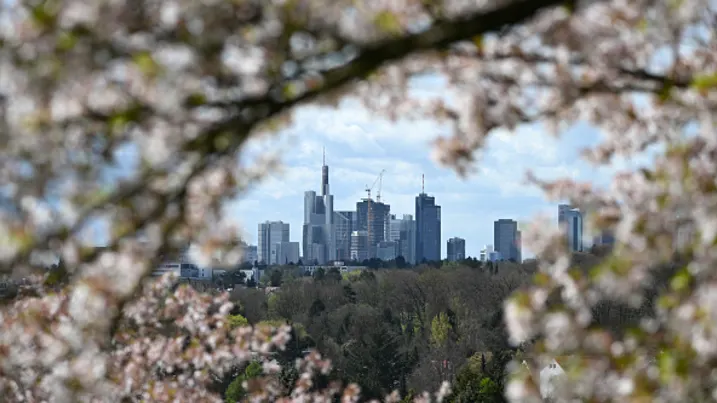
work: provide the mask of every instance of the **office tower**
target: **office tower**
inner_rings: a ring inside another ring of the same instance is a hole
[[[336,248],[336,260],[350,260],[351,238],[356,213],[353,211],[334,211],[334,237]]]
[[[452,237],[447,242],[447,260],[452,261],[458,261],[466,259],[465,250],[465,240],[461,238],[457,237]]]
[[[368,252],[370,257],[376,257],[376,247],[379,242],[385,241],[386,227],[389,221],[390,213],[390,205],[381,202],[365,199],[356,203],[356,230],[363,231],[367,231],[369,250]],[[371,221],[369,224],[369,203],[371,211]]]
[[[510,219],[500,219],[494,222],[494,240],[495,250],[500,253],[503,260],[514,260],[520,263],[521,255],[519,239],[519,232],[517,228],[517,222]]]
[[[289,242],[290,230],[290,225],[281,221],[270,222],[269,220],[264,223],[260,223],[258,226],[258,243],[257,252],[259,262],[262,262],[266,264],[271,264],[272,248],[276,244],[282,242]]]
[[[427,195],[424,190],[423,177],[422,179],[422,190],[415,200],[416,238],[416,242],[415,253],[417,262],[428,261],[441,261],[441,207],[435,203],[435,197]]]
[[[558,223],[566,238],[568,250],[575,252],[579,252],[583,251],[583,217],[581,212],[578,208],[565,204],[558,205]]]
[[[397,256],[402,256],[409,264],[415,264],[416,262],[415,248],[416,244],[416,223],[411,214],[404,214],[402,218],[398,219],[395,215],[391,215],[389,221],[389,233],[388,240],[397,243]]]
[[[398,247],[398,243],[391,241],[382,241],[377,244],[376,249],[376,257],[384,261],[390,261],[396,259],[398,255],[397,253]]]
[[[299,253],[299,242],[279,242],[272,245],[272,255],[270,264],[284,265],[291,264],[297,264],[300,258]]]
[[[369,258],[369,253],[368,232],[364,230],[365,231],[353,231],[351,235],[351,239],[350,258],[355,261],[361,262]]]
[[[304,260],[308,262],[316,262],[323,264],[336,259],[336,249],[334,229],[333,195],[330,194],[329,181],[329,168],[326,164],[324,152],[323,158],[322,169],[321,196],[317,195],[315,191],[306,191],[304,197],[304,223],[302,231],[302,251]]]
[[[247,244],[243,245],[243,254],[242,261],[246,263],[251,263],[253,264],[254,262],[259,260],[258,255],[258,247],[255,245],[245,245]]]

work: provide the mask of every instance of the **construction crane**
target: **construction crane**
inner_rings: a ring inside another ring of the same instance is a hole
[[[375,181],[370,187],[367,184],[365,190],[367,193],[367,233],[369,252],[369,258],[371,258],[371,251],[373,246],[372,243],[371,231],[372,221],[372,206],[371,191],[375,186],[382,181],[382,177],[385,172],[385,168],[379,174]],[[380,191],[381,185],[379,184],[379,188],[377,194],[377,198],[380,203]]]
[[[378,202],[380,203],[381,202],[381,198],[382,180],[383,176],[386,171],[384,168],[379,174],[378,179],[378,187],[376,195],[377,201]]]

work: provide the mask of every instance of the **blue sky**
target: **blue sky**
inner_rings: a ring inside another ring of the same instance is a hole
[[[493,222],[501,217],[524,221],[539,213],[555,213],[557,222],[557,205],[544,199],[538,188],[526,186],[524,180],[525,170],[530,168],[543,178],[567,177],[603,181],[598,172],[578,160],[579,149],[598,140],[598,133],[586,125],[577,125],[566,132],[561,139],[553,138],[536,125],[523,127],[515,132],[499,131],[493,134],[483,152],[475,173],[462,181],[451,170],[437,166],[430,158],[431,142],[436,136],[448,134],[441,127],[429,121],[393,123],[376,117],[352,101],[337,110],[307,106],[297,111],[294,125],[277,136],[255,142],[252,148],[259,149],[279,146],[282,150],[284,168],[232,204],[228,211],[244,225],[246,241],[256,243],[258,222],[279,220],[290,223],[292,241],[300,241],[303,216],[303,191],[319,189],[321,179],[322,147],[326,149],[327,164],[330,168],[330,187],[334,197],[334,210],[353,210],[357,201],[366,195],[364,186],[372,184],[382,169],[387,170],[383,177],[382,200],[389,204],[393,214],[414,214],[415,196],[421,191],[421,175],[425,174],[425,189],[442,207],[442,252],[445,257],[445,240],[455,236],[466,239],[466,254],[475,257],[485,244],[493,244]]]
[[[260,136],[250,142],[247,153],[278,152],[282,159],[283,167],[227,206],[227,213],[244,227],[242,235],[249,244],[256,244],[258,223],[268,220],[289,222],[291,231],[291,240],[300,242],[303,217],[303,191],[320,189],[322,152],[325,147],[335,210],[353,210],[357,201],[366,195],[364,188],[374,182],[381,169],[385,169],[382,190],[382,200],[389,204],[393,214],[414,214],[415,196],[421,191],[421,175],[425,174],[425,189],[442,207],[442,253],[445,258],[447,239],[456,236],[466,239],[466,254],[475,257],[486,244],[493,244],[493,222],[503,217],[525,222],[538,214],[551,214],[557,226],[557,202],[546,201],[539,189],[525,184],[525,171],[530,168],[543,179],[565,177],[607,184],[617,166],[607,169],[595,169],[579,159],[580,150],[599,141],[599,132],[586,124],[578,123],[567,130],[558,138],[552,137],[539,125],[525,125],[512,132],[497,130],[490,137],[482,152],[474,174],[462,180],[449,169],[437,166],[430,158],[432,139],[449,134],[446,129],[429,120],[391,122],[367,111],[354,100],[347,100],[338,108],[326,108],[309,105],[297,109],[293,124],[279,133]],[[417,83],[414,90],[418,96],[445,96],[445,90],[439,80],[427,79]],[[136,153],[124,148],[117,153],[122,165],[129,167],[136,163]],[[96,243],[105,238],[101,225],[94,225],[87,235]],[[524,248],[524,258],[533,254]],[[123,172],[121,167],[113,176]]]

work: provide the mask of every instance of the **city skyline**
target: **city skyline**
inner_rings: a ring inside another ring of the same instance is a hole
[[[229,215],[239,220],[247,243],[257,244],[256,228],[259,222],[281,220],[291,224],[291,241],[301,241],[303,220],[302,198],[305,190],[314,189],[320,193],[321,183],[322,149],[326,149],[326,162],[331,168],[331,192],[334,196],[334,211],[355,210],[355,203],[366,196],[365,190],[384,168],[382,200],[391,205],[391,214],[414,214],[415,196],[421,191],[421,175],[425,174],[425,191],[436,197],[442,207],[442,258],[446,257],[445,240],[455,236],[466,240],[466,256],[478,256],[484,245],[493,244],[493,221],[503,218],[513,219],[522,224],[539,215],[548,215],[557,227],[556,207],[561,201],[547,201],[539,189],[524,184],[524,173],[530,168],[539,177],[549,179],[565,176],[604,185],[615,171],[648,162],[650,158],[634,159],[628,163],[618,158],[611,169],[596,169],[579,159],[580,150],[599,141],[599,133],[586,124],[579,124],[569,128],[559,140],[551,136],[541,125],[521,126],[513,132],[500,130],[490,136],[474,171],[463,181],[453,171],[439,166],[431,159],[432,139],[448,134],[448,129],[432,122],[399,120],[395,123],[375,117],[352,101],[347,101],[337,108],[304,107],[297,111],[293,124],[277,135],[260,137],[252,141],[248,154],[253,157],[270,150],[280,155],[284,166],[283,170],[270,176],[229,206]],[[416,91],[430,93],[441,91],[443,87],[431,79],[419,84]],[[524,246],[522,259],[531,257],[534,253]]]
[[[436,197],[442,207],[442,242],[451,237],[466,238],[466,256],[478,256],[485,245],[493,244],[493,221],[502,218],[511,218],[522,224],[542,214],[554,218],[555,207],[561,201],[547,201],[540,189],[524,184],[524,173],[530,168],[540,178],[568,177],[605,185],[616,171],[649,163],[649,152],[628,162],[618,158],[611,168],[594,168],[579,158],[580,150],[599,141],[599,133],[587,124],[576,124],[567,129],[559,139],[554,138],[541,125],[522,125],[514,131],[498,130],[489,137],[475,165],[475,172],[462,179],[449,169],[438,166],[431,158],[433,139],[449,134],[449,129],[427,120],[409,121],[400,119],[393,123],[369,113],[356,102],[349,99],[335,109],[313,106],[297,108],[293,123],[279,133],[256,137],[249,141],[242,157],[242,166],[248,166],[259,157],[271,153],[283,162],[283,169],[270,172],[266,178],[225,205],[225,216],[239,225],[241,235],[247,243],[257,245],[257,224],[266,221],[284,221],[291,225],[291,241],[302,241],[303,209],[301,199],[306,188],[321,191],[322,148],[326,150],[326,161],[331,167],[331,193],[335,195],[334,211],[354,210],[356,202],[365,196],[365,186],[373,182],[381,170],[385,169],[382,197],[391,207],[392,214],[414,214],[415,197],[421,190],[421,174],[425,174],[427,192]],[[131,147],[121,147],[117,152],[118,167],[113,175],[121,177],[139,165],[137,150]],[[97,219],[82,235],[91,245],[105,245],[108,237],[106,224]],[[440,80],[418,80],[413,89],[419,94],[434,95],[445,89]],[[534,253],[524,246],[522,258],[530,258]],[[441,257],[446,258],[445,245],[442,245]]]

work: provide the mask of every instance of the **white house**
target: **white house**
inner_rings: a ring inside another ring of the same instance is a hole
[[[551,398],[555,396],[557,382],[559,382],[560,378],[565,375],[565,371],[556,360],[554,360],[540,371],[539,378],[540,376],[539,385],[540,391],[542,399]]]
[[[533,380],[538,383],[541,396],[544,399],[549,399],[555,397],[556,390],[561,379],[565,374],[564,370],[554,358],[553,360],[543,367],[537,377],[540,379],[535,379],[535,375],[532,370],[530,372],[533,377]],[[525,361],[522,363],[530,370],[531,368],[529,364]]]

